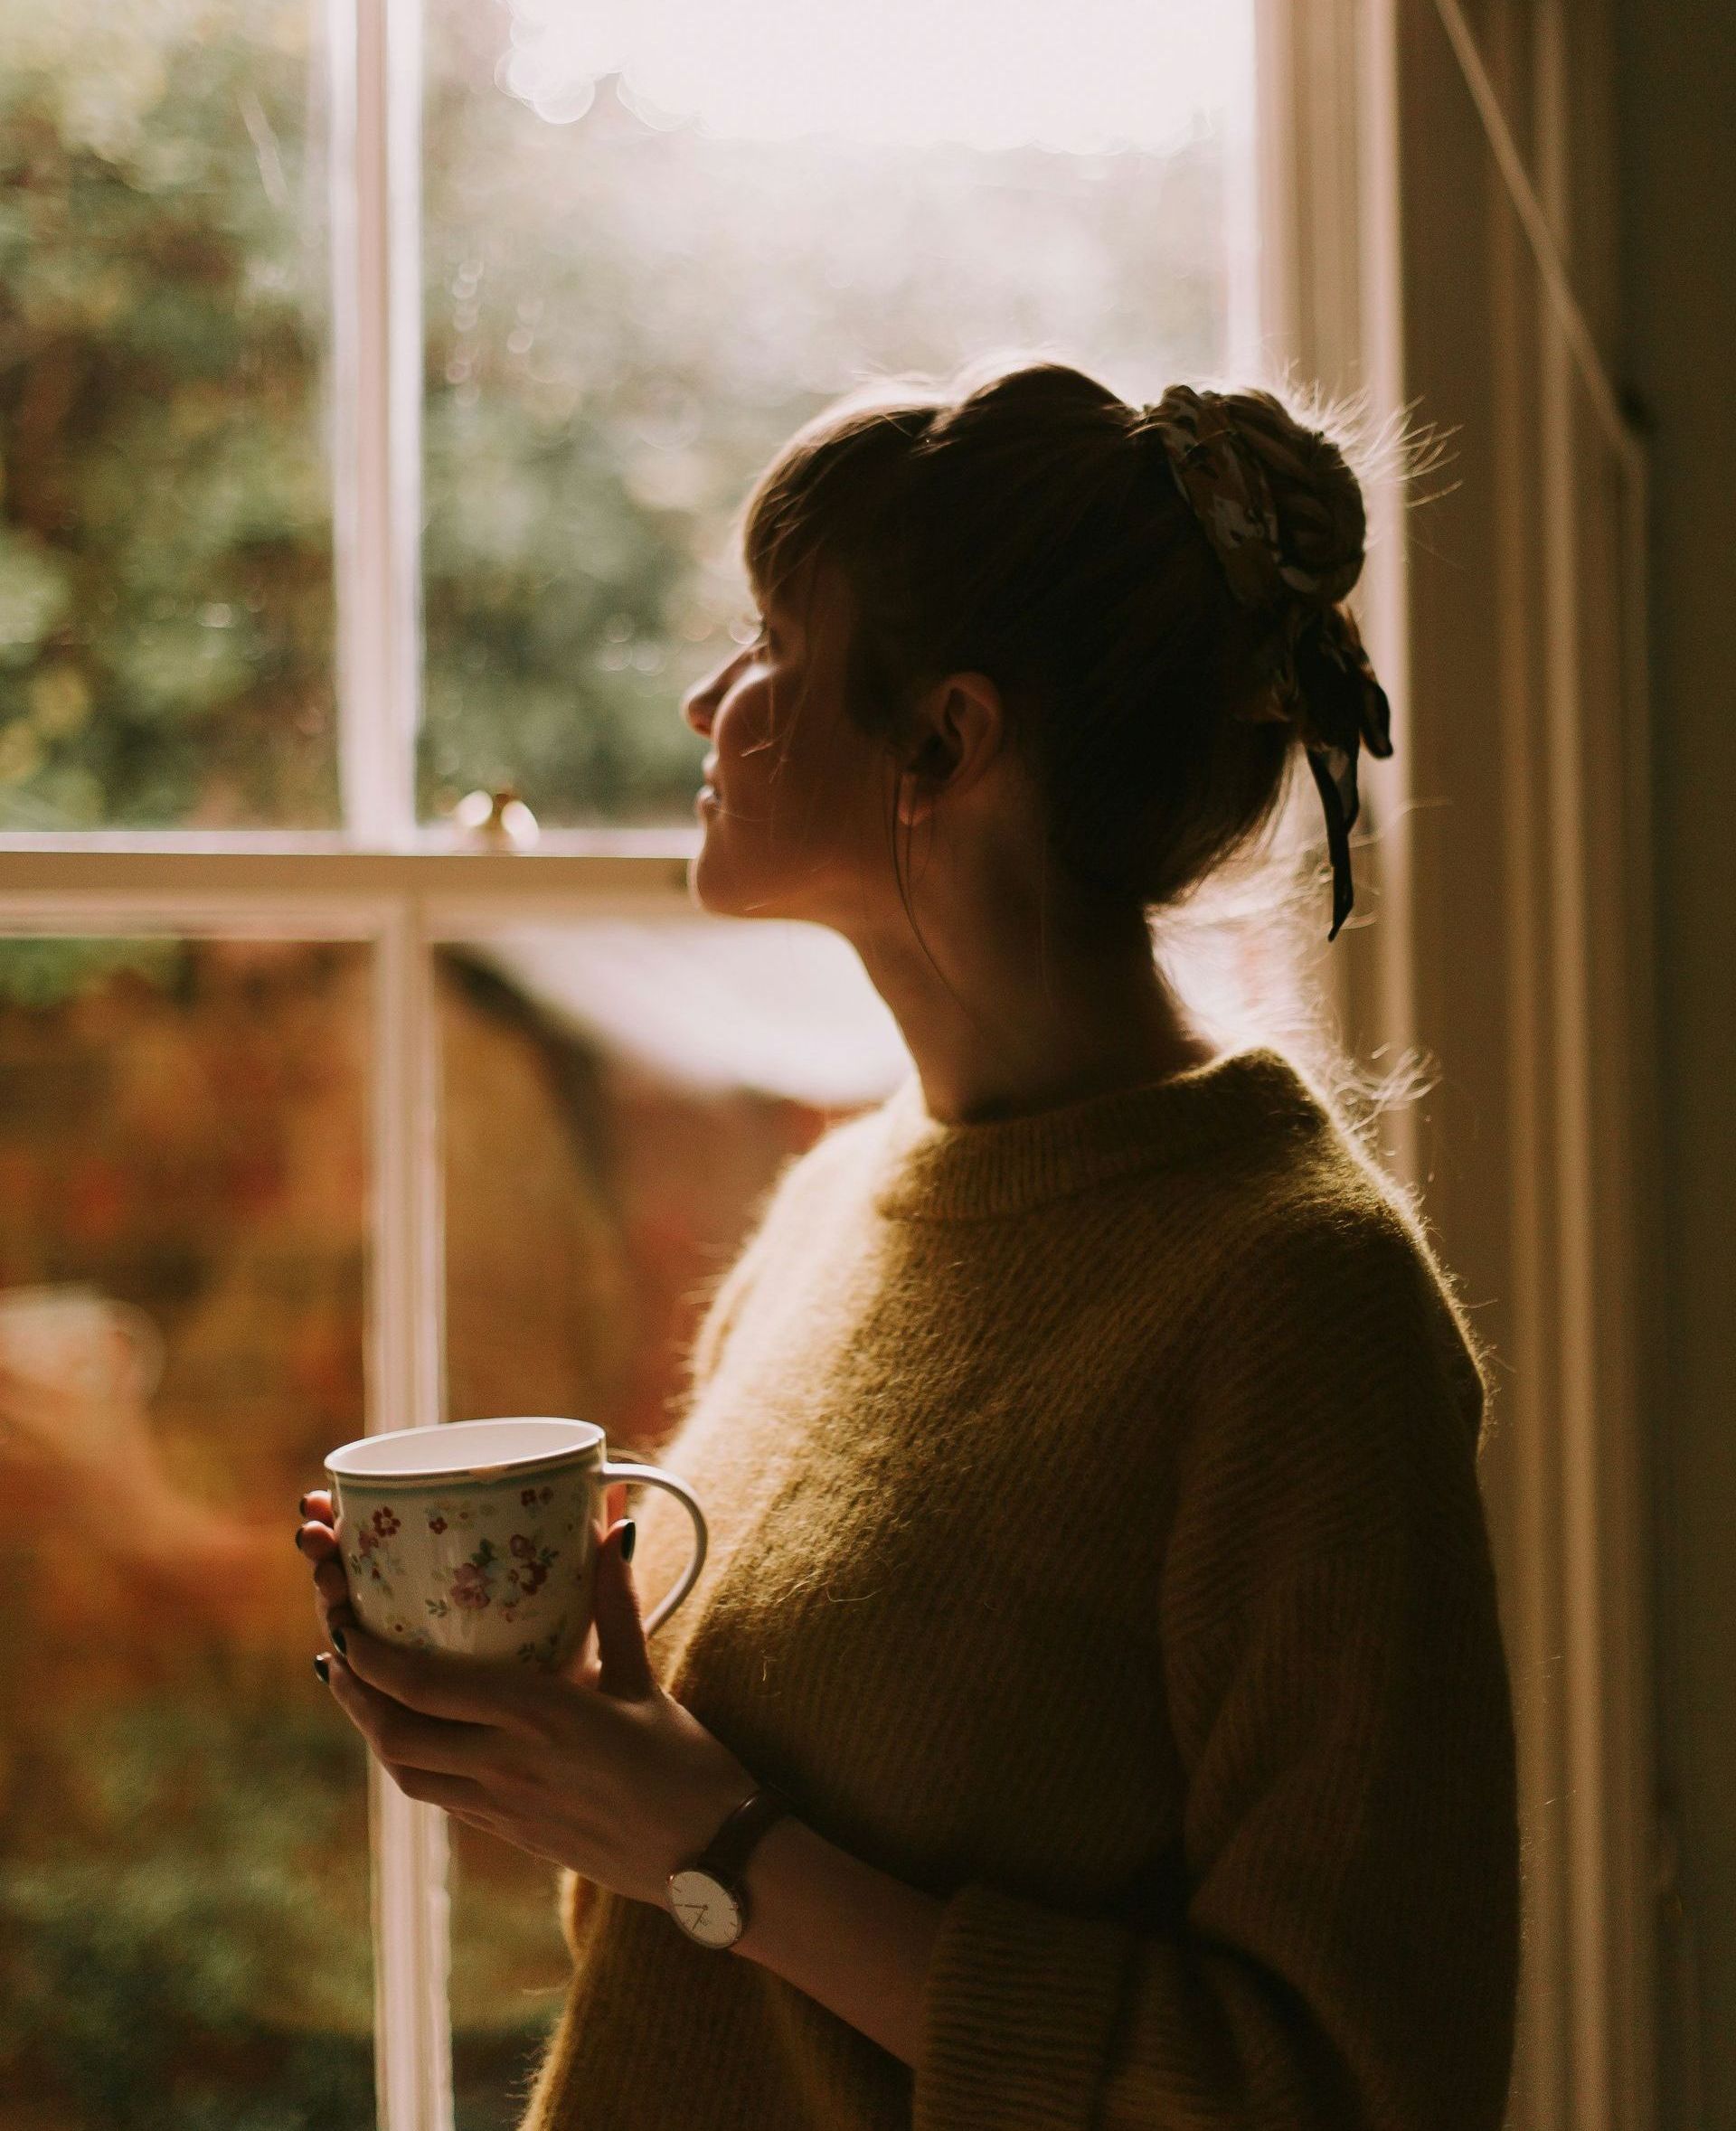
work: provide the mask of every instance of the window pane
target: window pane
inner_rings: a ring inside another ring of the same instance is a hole
[[[777,1172],[828,1123],[887,1093],[909,1066],[901,1039],[853,952],[836,935],[806,925],[686,916],[652,924],[607,921],[449,951],[439,962],[448,1218],[448,1419],[524,1413],[571,1415],[603,1425],[613,1454],[661,1459],[682,1417],[686,1353],[706,1287],[733,1257],[759,1199]],[[563,2003],[571,1964],[557,1916],[552,1867],[452,1820],[452,2011],[459,2131],[513,2131],[536,2057]]]
[[[333,824],[337,818],[329,476],[322,444],[321,369],[327,318],[325,80],[317,0],[57,1],[51,7],[0,6],[0,828]]]
[[[292,1546],[297,1501],[335,1445],[363,1432],[369,957],[352,946],[111,939],[0,940],[0,1558],[8,1632],[0,1647],[0,2126],[7,2131],[127,2131],[129,2126],[370,2127],[375,2123],[365,1748],[309,1666],[318,1644],[309,1569]]]
[[[1229,298],[1225,200],[1227,117],[1252,96],[1247,0],[1209,10],[1110,0],[1009,20],[999,0],[973,0],[924,18],[918,43],[903,51],[896,9],[762,5],[751,15],[698,5],[606,10],[429,0],[425,117],[425,706],[420,803],[435,815],[472,787],[514,785],[544,822],[689,824],[703,744],[678,719],[682,692],[726,654],[742,596],[728,523],[755,472],[797,423],[867,370],[950,367],[999,346],[1051,343],[1137,398],[1224,361]]]

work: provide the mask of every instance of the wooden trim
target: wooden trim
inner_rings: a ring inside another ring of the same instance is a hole
[[[600,911],[692,910],[682,832],[645,832],[641,848],[514,853],[429,849],[401,853],[355,850],[335,840],[323,847],[263,838],[249,843],[213,840],[207,847],[70,838],[57,847],[7,848],[0,842],[0,929],[118,931],[136,928],[198,931],[257,929],[262,913],[288,928],[283,937],[317,937],[331,924],[358,924],[363,936],[379,930],[383,912],[410,900],[420,906],[434,939],[466,938],[473,931],[571,921]]]
[[[1397,418],[1402,399],[1398,302],[1397,156],[1389,20],[1362,0],[1259,0],[1260,189],[1267,237],[1262,284],[1264,368],[1276,382],[1318,389],[1362,415],[1373,435]],[[1371,658],[1390,698],[1394,755],[1359,776],[1362,812],[1353,839],[1356,908],[1336,941],[1322,946],[1307,975],[1332,1004],[1346,1050],[1392,1071],[1414,1049],[1408,915],[1410,771],[1404,492],[1397,480],[1369,480],[1364,490],[1369,525],[1366,566],[1354,602]],[[1401,1109],[1382,1119],[1381,1151],[1393,1174],[1409,1184],[1418,1174],[1414,1114]],[[1296,803],[1315,808],[1311,782],[1300,778]]]
[[[1364,584],[1365,633],[1393,701],[1395,756],[1366,780],[1373,845],[1358,849],[1358,918],[1322,966],[1353,1052],[1384,1068],[1419,1043],[1438,1080],[1386,1141],[1393,1173],[1412,1185],[1474,1325],[1494,1351],[1496,1390],[1481,1473],[1502,1594],[1519,1737],[1525,1923],[1512,2124],[1527,2131],[1651,2131],[1655,2122],[1655,1885],[1646,1447],[1658,1345],[1647,1275],[1658,1238],[1650,957],[1652,904],[1645,651],[1645,458],[1623,421],[1597,335],[1612,287],[1606,0],[1570,36],[1560,0],[1491,0],[1471,43],[1458,0],[1271,0],[1277,36],[1295,64],[1270,135],[1293,173],[1268,188],[1302,219],[1343,212],[1361,230],[1354,273],[1344,247],[1300,237],[1277,281],[1284,358],[1335,392],[1369,389],[1377,418],[1408,413],[1444,439],[1449,456]],[[1353,174],[1312,133],[1345,126],[1345,81],[1353,82],[1359,155]]]

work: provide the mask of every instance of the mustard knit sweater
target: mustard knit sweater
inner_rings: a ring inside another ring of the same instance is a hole
[[[1420,1229],[1281,1051],[1256,1046],[1173,1079],[1010,1119],[957,1126],[930,1118],[915,1076],[787,1165],[696,1336],[693,1406],[665,1462],[692,1482],[710,1514],[712,1551],[697,1588],[651,1644],[663,1683],[828,1841],[944,1900],[915,2070],[755,1962],[689,1944],[670,1915],[561,1873],[559,1894],[576,1973],[521,2127],[529,2131],[1495,2131],[1504,2116],[1515,2018],[1519,1871],[1511,1693],[1476,1466],[1486,1381],[1461,1312]],[[637,1579],[648,1599],[665,1589],[688,1545],[679,1506],[639,1489]]]

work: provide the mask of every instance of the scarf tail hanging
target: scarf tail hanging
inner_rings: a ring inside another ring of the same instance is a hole
[[[1246,716],[1289,719],[1302,738],[1323,808],[1334,876],[1333,919],[1327,941],[1335,940],[1354,903],[1348,837],[1360,812],[1355,768],[1360,743],[1382,759],[1392,754],[1389,701],[1373,672],[1353,616],[1340,604],[1361,570],[1361,555],[1324,576],[1302,569],[1284,554],[1278,519],[1264,469],[1222,407],[1222,396],[1177,384],[1146,412],[1146,426],[1161,438],[1174,479],[1223,569],[1237,602],[1250,611],[1271,613],[1296,596],[1273,659],[1271,700]]]

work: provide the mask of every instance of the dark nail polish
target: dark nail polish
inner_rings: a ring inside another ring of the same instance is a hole
[[[297,1529],[294,1542],[297,1551],[302,1551],[302,1538],[301,1528]]]
[[[307,1499],[305,1494],[298,1501],[298,1511],[305,1520],[309,1514]]]
[[[322,1683],[329,1684],[329,1661],[326,1655],[322,1654],[315,1656],[313,1660],[314,1670]]]
[[[333,1627],[331,1632],[333,1642],[340,1655],[347,1655],[347,1651],[345,1637],[341,1628]]]
[[[637,1525],[635,1520],[627,1520],[620,1542],[621,1558],[626,1562],[631,1562],[637,1538]]]

